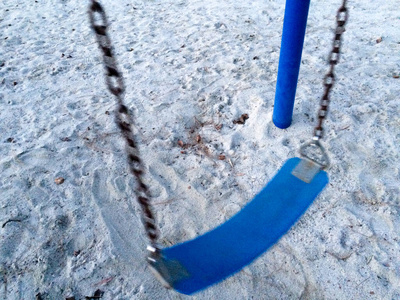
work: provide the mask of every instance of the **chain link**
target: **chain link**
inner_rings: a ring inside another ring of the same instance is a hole
[[[106,71],[106,83],[109,90],[116,97],[118,106],[115,112],[115,121],[121,131],[126,143],[126,150],[130,172],[136,177],[136,187],[134,191],[137,197],[137,200],[141,207],[143,214],[142,220],[148,237],[153,248],[158,250],[157,241],[159,235],[159,231],[156,225],[155,219],[150,202],[150,195],[148,187],[145,185],[143,180],[144,168],[136,142],[132,127],[134,123],[132,116],[123,101],[123,95],[125,88],[123,78],[117,67],[117,63],[113,55],[112,47],[110,39],[107,33],[108,24],[105,12],[99,2],[92,0],[89,9],[89,16],[91,25],[96,34],[97,41],[100,49],[102,50],[103,60]]]
[[[337,64],[338,64],[340,55],[341,39],[343,32],[344,34],[345,29],[344,25],[346,24],[348,17],[348,11],[346,7],[347,0],[343,0],[342,6],[339,9],[336,16],[337,26],[335,32],[335,36],[333,42],[333,48],[329,56],[328,60],[330,65],[330,69],[324,78],[324,84],[325,90],[320,102],[320,108],[318,112],[318,123],[314,130],[314,140],[318,141],[323,137],[324,133],[323,122],[326,118],[330,102],[330,92],[335,82],[334,69]]]

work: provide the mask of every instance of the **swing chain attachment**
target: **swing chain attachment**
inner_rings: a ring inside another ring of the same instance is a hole
[[[305,144],[300,148],[300,154],[304,157],[310,160],[319,165],[321,169],[325,169],[325,168],[329,167],[330,163],[329,158],[324,148],[321,144],[318,139],[313,139],[312,141]]]
[[[106,83],[109,90],[116,98],[118,106],[115,112],[115,122],[120,129],[125,142],[125,148],[130,171],[136,180],[136,186],[134,191],[142,211],[142,221],[151,245],[154,255],[160,252],[157,243],[159,231],[156,225],[155,219],[150,202],[150,193],[146,184],[144,184],[143,176],[145,168],[140,156],[132,126],[134,124],[132,115],[123,101],[123,94],[125,90],[123,78],[121,74],[118,70],[117,63],[113,55],[111,41],[107,33],[108,24],[105,12],[100,3],[95,0],[91,0],[88,12],[91,26],[96,34],[96,37],[99,47],[102,51],[103,61],[106,71]]]
[[[307,159],[319,165],[323,169],[327,168],[330,164],[328,156],[320,141],[323,137],[324,133],[323,122],[326,118],[330,101],[329,95],[335,82],[334,70],[339,61],[342,34],[345,32],[345,25],[348,19],[348,11],[346,6],[347,0],[343,0],[343,2],[337,13],[336,18],[337,24],[333,44],[333,49],[332,49],[328,59],[330,65],[330,69],[324,78],[324,84],[325,90],[320,102],[320,108],[318,112],[318,123],[314,130],[314,135],[312,141],[304,145],[300,149],[300,154]]]
[[[328,60],[330,65],[330,69],[324,78],[324,84],[325,90],[320,102],[320,108],[318,112],[318,123],[314,130],[314,136],[313,140],[318,141],[323,137],[324,133],[324,129],[322,125],[327,115],[329,105],[330,101],[329,96],[331,90],[335,82],[334,69],[337,64],[338,64],[339,60],[342,34],[345,32],[345,25],[348,19],[348,11],[346,5],[347,0],[343,0],[342,6],[339,9],[336,15],[337,25],[333,42],[333,48],[329,56]]]

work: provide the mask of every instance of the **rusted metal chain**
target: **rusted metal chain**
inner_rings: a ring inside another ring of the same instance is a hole
[[[91,25],[96,34],[96,36],[99,47],[102,51],[103,61],[106,71],[106,83],[109,90],[116,98],[118,106],[115,112],[115,121],[121,131],[126,143],[126,152],[130,171],[136,179],[136,187],[134,191],[143,214],[142,219],[145,229],[151,245],[154,249],[158,250],[157,241],[159,235],[159,231],[156,225],[155,218],[150,201],[151,197],[147,185],[144,183],[143,176],[145,168],[140,155],[132,128],[133,123],[133,118],[123,100],[123,96],[125,89],[124,83],[122,75],[118,69],[116,60],[113,55],[111,41],[107,33],[108,24],[105,12],[99,2],[92,0],[89,9],[89,16]]]
[[[328,58],[330,66],[328,73],[324,76],[324,84],[325,90],[320,102],[320,108],[318,112],[318,123],[314,130],[314,140],[318,141],[323,137],[324,133],[323,123],[326,118],[330,102],[330,93],[335,82],[334,69],[338,62],[339,62],[340,52],[342,34],[344,33],[345,29],[345,25],[347,21],[348,17],[348,11],[346,5],[347,1],[343,0],[343,2],[337,13],[336,19],[337,23],[335,34],[333,42],[333,48]]]

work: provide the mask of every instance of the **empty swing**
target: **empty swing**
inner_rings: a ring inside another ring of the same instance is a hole
[[[111,42],[107,33],[108,24],[104,10],[96,0],[91,0],[89,11],[91,25],[95,32],[101,50],[106,71],[106,81],[108,89],[116,98],[118,106],[115,112],[115,120],[125,140],[129,167],[137,182],[135,193],[142,209],[144,226],[150,242],[148,260],[151,268],[164,285],[181,293],[189,295],[221,281],[240,270],[262,254],[279,240],[301,216],[328,183],[328,176],[324,170],[329,166],[329,159],[320,142],[324,130],[322,126],[329,106],[329,95],[334,83],[334,70],[339,58],[341,38],[348,15],[345,0],[337,12],[337,24],[332,52],[329,57],[330,69],[324,79],[325,89],[318,115],[319,122],[315,128],[312,140],[300,148],[301,158],[295,157],[287,160],[273,178],[244,208],[230,219],[214,229],[194,239],[166,248],[160,248],[157,243],[158,232],[150,202],[150,193],[142,178],[144,168],[131,126],[133,119],[123,101],[124,82],[112,52]]]

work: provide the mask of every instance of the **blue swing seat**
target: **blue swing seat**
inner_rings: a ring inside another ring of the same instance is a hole
[[[170,287],[181,293],[189,295],[201,290],[226,278],[237,272],[250,263],[278,241],[304,213],[313,201],[328,183],[327,173],[318,168],[313,167],[311,162],[295,157],[287,161],[274,177],[258,195],[239,212],[226,222],[209,232],[192,240],[168,248],[162,249],[155,259],[149,259],[152,267]],[[304,171],[304,167],[308,165],[311,169]]]

